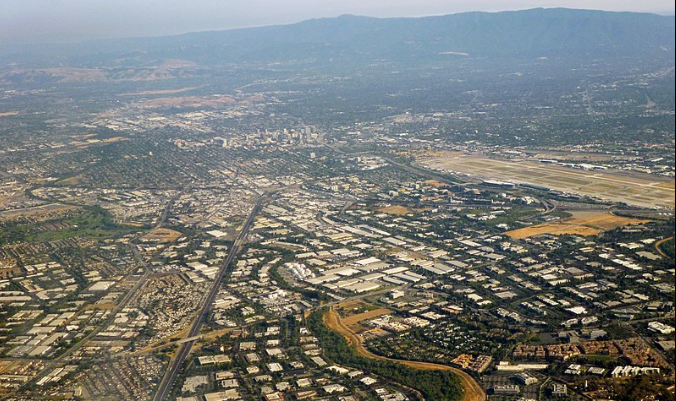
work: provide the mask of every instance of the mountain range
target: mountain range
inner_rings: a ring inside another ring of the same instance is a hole
[[[675,20],[673,16],[620,12],[611,12],[555,8],[493,13],[477,12],[418,18],[392,18],[384,19],[346,15],[334,18],[308,20],[298,24],[194,33],[175,36],[105,40],[63,45],[4,47],[0,52],[7,61],[20,61],[43,64],[80,65],[108,65],[113,61],[120,65],[140,65],[158,60],[178,59],[206,65],[249,62],[264,63],[303,62],[313,64],[332,62],[356,63],[377,61],[418,62],[456,57],[489,58],[538,58],[659,57],[674,58],[675,38]]]

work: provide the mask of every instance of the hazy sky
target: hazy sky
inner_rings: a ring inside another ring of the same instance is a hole
[[[199,31],[297,22],[306,19],[352,14],[380,17],[437,15],[471,11],[497,11],[544,7],[559,7],[646,12],[674,15],[673,0],[527,0],[308,0],[0,0],[0,44],[85,39],[89,38],[162,35]]]

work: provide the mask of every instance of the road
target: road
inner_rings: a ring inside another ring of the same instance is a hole
[[[202,301],[202,305],[197,315],[194,320],[186,337],[195,337],[199,335],[208,315],[212,305],[221,287],[222,281],[235,258],[251,227],[267,196],[263,195],[258,200],[248,217],[232,247],[228,255],[222,265],[207,296]],[[196,340],[192,340],[181,344],[175,356],[173,357],[153,399],[155,401],[162,401],[167,400],[180,370]]]
[[[164,208],[161,213],[156,223],[153,227],[155,229],[162,227],[166,221],[168,217],[169,213],[171,209],[175,203],[183,194],[188,193],[192,188],[191,184],[179,190],[179,192],[169,200]]]
[[[671,259],[671,257],[664,252],[661,247],[662,245],[663,244],[669,241],[674,239],[674,237],[670,237],[661,240],[655,243],[655,248],[658,253],[663,257],[667,259]]]

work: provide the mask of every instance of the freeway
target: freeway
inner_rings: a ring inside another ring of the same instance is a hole
[[[199,335],[213,303],[220,289],[222,281],[226,274],[230,265],[232,264],[252,225],[256,216],[268,195],[262,195],[253,208],[221,267],[207,296],[202,301],[202,305],[197,315],[193,321],[191,328],[187,335],[188,338],[195,337]],[[180,345],[178,351],[171,361],[167,370],[154,396],[153,401],[162,401],[167,400],[178,375],[178,373],[190,352],[193,345],[196,340],[193,339]]]

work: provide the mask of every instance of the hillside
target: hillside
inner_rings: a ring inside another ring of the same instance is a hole
[[[131,65],[138,66],[154,60],[180,59],[208,65],[227,63],[256,62],[299,62],[315,65],[346,62],[351,65],[378,60],[419,63],[453,57],[491,58],[572,57],[674,57],[674,18],[649,14],[625,13],[564,9],[534,9],[521,11],[493,13],[475,12],[432,17],[380,19],[347,15],[335,18],[311,20],[291,25],[196,33],[167,37],[123,39],[82,43],[75,45],[58,45],[0,49],[6,58],[34,63],[59,62],[68,65],[108,65],[113,61],[122,66]]]

